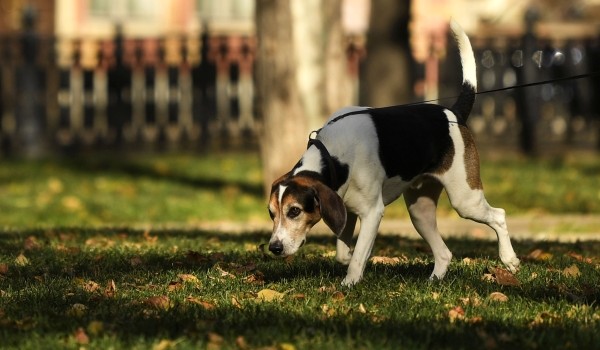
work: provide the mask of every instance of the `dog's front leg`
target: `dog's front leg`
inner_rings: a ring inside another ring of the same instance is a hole
[[[384,206],[380,197],[376,205],[365,215],[361,217],[361,221],[360,230],[356,246],[349,265],[347,274],[341,284],[345,286],[352,286],[361,280],[365,268],[373,246],[378,229],[384,210]]]
[[[347,216],[346,225],[344,229],[337,239],[336,248],[336,260],[340,263],[344,265],[349,265],[352,255],[352,240],[357,219],[357,215],[348,211]]]

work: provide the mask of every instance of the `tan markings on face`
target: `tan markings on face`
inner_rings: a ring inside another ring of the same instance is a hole
[[[271,241],[280,240],[284,246],[283,257],[295,253],[305,240],[307,232],[322,218],[317,204],[312,212],[306,211],[300,198],[304,196],[303,189],[307,189],[311,186],[307,186],[310,182],[300,177],[293,180],[296,184],[287,186],[277,186],[271,194],[269,202],[269,208],[274,215],[273,230]]]
[[[479,158],[475,143],[471,133],[466,127],[461,125],[460,130],[464,143],[465,152],[464,153],[464,162],[466,169],[467,178],[467,182],[471,189],[483,189],[483,187],[480,176],[480,165]]]

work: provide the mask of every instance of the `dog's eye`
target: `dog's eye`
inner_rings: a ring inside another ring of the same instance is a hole
[[[301,213],[301,209],[297,207],[291,207],[288,212],[287,215],[288,217],[292,219],[296,217]]]
[[[273,220],[274,220],[275,215],[274,214],[270,209],[268,209],[269,215],[272,221]]]

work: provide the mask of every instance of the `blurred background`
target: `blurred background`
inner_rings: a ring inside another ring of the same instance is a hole
[[[18,225],[30,222],[75,224],[84,223],[226,220],[240,214],[240,197],[246,196],[249,214],[239,218],[261,220],[263,195],[273,179],[290,169],[303,151],[309,131],[318,128],[334,110],[346,105],[380,106],[425,101],[451,106],[461,84],[460,61],[447,29],[451,17],[461,24],[471,39],[477,60],[479,92],[577,75],[580,79],[562,80],[542,85],[479,95],[469,122],[481,151],[496,156],[520,154],[515,170],[540,157],[551,158],[558,169],[575,171],[572,181],[598,177],[597,155],[600,143],[600,0],[312,0],[1,0],[0,5],[0,191],[0,224]],[[555,199],[545,199],[535,189],[529,194],[536,202],[516,206],[517,210],[564,211],[564,205],[548,210],[547,201],[576,201],[566,212],[598,213],[599,187],[586,191],[586,199],[566,189]],[[175,209],[189,193],[216,188],[209,199],[191,198],[184,216],[161,219],[167,205]],[[140,177],[193,186],[154,193],[156,184],[140,190]],[[127,211],[109,200],[101,203],[98,194],[112,191]],[[69,174],[83,169],[90,183],[84,186]],[[582,171],[571,160],[585,154],[586,162]],[[85,212],[76,222],[68,221],[71,211]],[[60,215],[47,208],[62,208],[65,221],[55,220]],[[510,196],[512,186],[524,180],[515,177],[506,190]],[[142,191],[150,197],[135,207]],[[204,212],[221,208],[220,213],[205,217]],[[528,186],[538,186],[539,177],[533,177]],[[193,209],[205,202],[210,210]],[[130,211],[132,220],[119,216]]]

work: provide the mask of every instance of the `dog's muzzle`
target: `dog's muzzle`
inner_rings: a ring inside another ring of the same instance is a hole
[[[282,243],[281,240],[277,240],[269,244],[269,252],[270,250],[273,254],[278,256],[282,254],[284,248]]]

